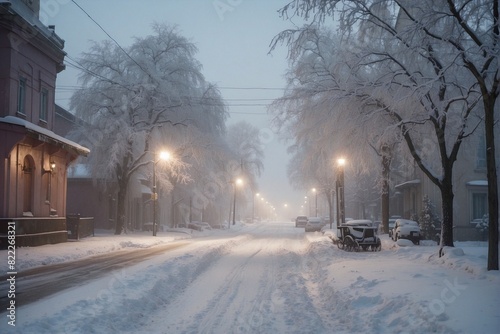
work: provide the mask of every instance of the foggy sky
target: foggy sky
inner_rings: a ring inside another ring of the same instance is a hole
[[[230,115],[228,124],[244,120],[256,126],[264,135],[265,151],[264,170],[259,181],[259,192],[274,205],[279,213],[286,217],[296,216],[304,199],[305,191],[294,191],[289,185],[285,169],[289,159],[286,150],[286,144],[279,140],[279,134],[272,133],[270,122],[272,117],[266,113],[266,106],[272,99],[280,97],[285,83],[283,76],[287,68],[286,49],[282,46],[269,55],[269,45],[273,37],[284,29],[293,27],[292,23],[279,18],[277,10],[289,1],[285,0],[153,0],[140,1],[106,0],[75,1],[124,48],[131,46],[134,37],[143,37],[152,34],[151,25],[156,22],[177,25],[180,33],[191,40],[200,49],[196,57],[201,62],[206,80],[218,85],[227,104]],[[65,40],[65,50],[70,58],[77,59],[88,49],[90,40],[99,41],[110,39],[91,19],[70,0],[41,0],[41,20],[47,25],[55,25],[56,33]],[[68,65],[66,69],[57,76],[56,103],[68,109],[69,100],[77,85],[78,71]]]

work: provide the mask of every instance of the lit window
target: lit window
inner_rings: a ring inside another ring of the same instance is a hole
[[[44,88],[42,88],[40,96],[40,114],[39,116],[40,120],[45,121],[47,121],[48,105],[48,90]]]

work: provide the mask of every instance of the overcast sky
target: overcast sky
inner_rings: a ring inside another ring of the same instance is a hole
[[[279,18],[277,10],[286,4],[288,0],[148,0],[140,1],[118,0],[75,0],[89,14],[90,18],[70,0],[41,0],[40,18],[45,24],[55,25],[56,33],[65,40],[65,50],[70,58],[77,59],[88,48],[91,40],[98,41],[109,39],[92,19],[96,22],[123,47],[131,46],[134,37],[142,37],[152,34],[151,25],[155,22],[177,25],[181,34],[190,39],[200,49],[197,58],[203,65],[203,72],[207,80],[218,85],[229,107],[230,118],[228,124],[245,120],[259,128],[265,139],[265,168],[259,182],[260,191],[279,211],[284,210],[284,204],[289,203],[285,217],[297,216],[306,191],[296,192],[290,187],[286,174],[286,168],[289,158],[286,152],[286,144],[279,140],[279,135],[271,132],[270,117],[266,112],[266,105],[281,95],[285,82],[283,75],[287,69],[286,49],[282,47],[269,55],[269,45],[273,37],[284,29],[292,27],[292,23]],[[66,70],[59,74],[57,81],[56,103],[67,108],[70,97],[77,85],[78,71],[68,66]]]

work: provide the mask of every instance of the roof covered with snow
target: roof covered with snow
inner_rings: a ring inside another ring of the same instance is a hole
[[[413,186],[415,186],[421,183],[420,179],[416,179],[408,181],[402,183],[395,186],[397,188],[405,188]]]
[[[488,181],[486,180],[472,180],[474,181],[470,181],[466,183],[466,185],[471,186],[488,186]]]
[[[51,143],[75,150],[81,155],[87,156],[91,151],[87,148],[82,146],[49,130],[34,124],[26,120],[13,116],[7,116],[0,119],[0,123],[4,123],[8,124],[17,125],[23,127],[30,133],[34,134],[38,140],[45,142]]]

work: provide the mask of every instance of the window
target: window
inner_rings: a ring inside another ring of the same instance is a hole
[[[487,193],[481,192],[483,193],[472,193],[472,219],[483,218],[484,215],[487,214]]]
[[[26,78],[20,78],[18,92],[18,99],[17,112],[24,115],[26,114],[25,108],[26,92]]]
[[[48,90],[44,88],[42,88],[40,96],[40,110],[39,119],[46,122],[47,121],[48,105]]]
[[[476,156],[476,169],[478,169],[485,170],[487,166],[486,165],[486,140],[484,135],[480,135],[477,147]]]

